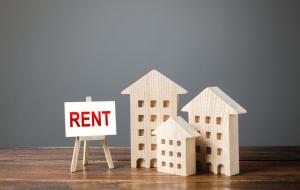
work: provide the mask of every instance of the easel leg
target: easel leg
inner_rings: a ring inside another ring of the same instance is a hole
[[[108,166],[110,169],[114,168],[114,166],[111,155],[108,145],[107,139],[105,136],[104,140],[101,140],[102,146],[103,144],[103,149],[105,154],[106,160],[108,164]]]
[[[83,159],[83,166],[88,165],[88,141],[85,140],[84,142],[84,146]]]
[[[75,172],[77,169],[77,163],[79,154],[80,146],[80,142],[79,137],[76,137],[74,147],[72,160],[71,167],[71,172]]]

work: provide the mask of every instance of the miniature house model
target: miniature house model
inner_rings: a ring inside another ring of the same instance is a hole
[[[233,100],[220,89],[217,87],[209,87],[204,90],[184,107],[183,107],[182,111],[188,112],[189,123],[202,135],[196,140],[196,149],[197,165],[201,163],[201,170],[207,170],[216,174],[221,173],[229,176],[234,175],[239,173],[239,151],[238,128],[238,114],[246,113],[246,110]]]
[[[171,118],[166,121],[159,126],[153,133],[157,138],[157,166],[158,171],[161,172],[180,175],[185,176],[192,175],[196,173],[196,165],[195,138],[200,136],[200,134],[184,120],[180,116],[175,118]]]
[[[170,117],[176,117],[178,113],[179,94],[185,94],[187,91],[166,77],[156,70],[152,70],[129,87],[122,91],[122,94],[130,94],[130,105],[131,137],[131,167],[144,167],[148,168],[152,167],[156,167],[157,163],[156,154],[157,149],[156,138],[152,133],[156,128]]]

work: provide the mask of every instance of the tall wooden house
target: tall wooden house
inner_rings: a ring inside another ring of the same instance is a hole
[[[144,167],[148,168],[152,167],[156,167],[157,163],[156,154],[157,147],[155,135],[152,134],[155,128],[165,121],[170,117],[176,117],[178,113],[179,94],[185,94],[187,91],[165,76],[156,70],[152,70],[120,93],[122,94],[130,94],[130,99],[131,143],[131,167],[135,168],[138,167]]]
[[[238,126],[238,115],[246,113],[247,111],[217,87],[208,87],[182,108],[182,111],[188,112],[189,123],[202,135],[196,140],[196,146],[197,166],[201,164],[201,170],[207,170],[216,174],[221,173],[229,176],[234,175],[239,173],[239,149]]]
[[[196,173],[196,162],[195,141],[196,137],[199,137],[200,135],[197,131],[184,120],[180,116],[175,118],[170,118],[165,122],[160,125],[153,133],[157,138],[157,161],[158,159],[157,165],[158,171],[161,172],[179,175],[185,176],[192,175]]]

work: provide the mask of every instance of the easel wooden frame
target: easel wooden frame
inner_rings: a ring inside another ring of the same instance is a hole
[[[89,145],[88,141],[97,140],[99,140],[102,144],[102,145],[106,159],[108,166],[110,169],[114,168],[114,164],[113,163],[112,158],[108,145],[108,141],[106,137],[107,136],[88,136],[84,137],[76,137],[75,140],[73,153],[71,165],[71,171],[72,173],[77,171],[77,165],[81,142],[82,141],[84,142],[83,157],[83,166],[89,165],[88,164],[88,153]],[[86,102],[90,102],[92,101],[92,97],[91,96],[87,96],[86,98]]]

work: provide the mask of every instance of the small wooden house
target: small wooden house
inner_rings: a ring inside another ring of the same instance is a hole
[[[157,158],[158,162],[157,167],[159,172],[161,172],[179,175],[185,176],[192,175],[196,173],[196,165],[195,142],[195,138],[200,136],[200,134],[184,120],[181,117],[169,118],[166,122],[165,122],[160,125],[153,133],[157,136]]]
[[[188,112],[189,123],[202,135],[196,140],[197,169],[199,164],[201,166],[201,170],[206,170],[216,173],[214,174],[221,173],[229,176],[234,175],[239,173],[239,149],[238,126],[238,115],[246,113],[246,110],[227,95],[218,87],[208,87],[182,108],[182,111]]]
[[[178,115],[179,94],[184,94],[188,92],[185,89],[181,87],[156,70],[152,70],[144,76],[124,90],[123,89],[122,94],[130,94],[130,119],[131,125],[130,129],[131,139],[131,167],[135,168],[138,167],[144,167],[148,168],[152,167],[156,167],[157,162],[156,155],[157,145],[155,136],[151,134],[158,126],[170,117],[174,117]]]

